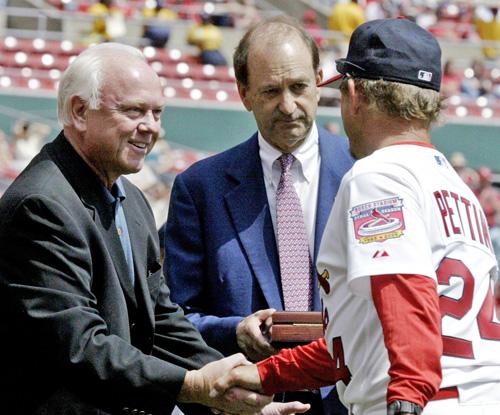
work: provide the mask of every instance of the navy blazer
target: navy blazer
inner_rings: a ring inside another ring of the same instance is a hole
[[[172,191],[168,218],[164,228],[165,257],[164,268],[173,300],[183,307],[188,317],[198,329],[207,343],[226,355],[239,351],[236,340],[236,327],[243,318],[260,309],[273,308],[283,311],[283,296],[281,287],[278,254],[262,171],[257,134],[250,139],[224,152],[200,161],[176,177]],[[319,143],[321,162],[317,209],[314,258],[316,257],[323,231],[342,177],[353,164],[346,139],[332,135],[319,127]],[[319,289],[314,278],[313,309],[320,310]]]

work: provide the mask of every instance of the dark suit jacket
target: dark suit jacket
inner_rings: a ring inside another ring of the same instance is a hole
[[[123,178],[126,195],[123,205],[130,235],[135,267],[135,291],[128,277],[125,259],[113,221],[113,215],[103,202],[103,188],[95,175],[77,154],[62,134],[52,143],[48,143],[0,199],[0,314],[0,412],[8,414],[89,414],[126,413],[135,408],[150,413],[169,413],[182,384],[187,369],[198,368],[207,362],[220,358],[220,354],[206,345],[178,306],[172,303],[161,271],[157,233],[150,208],[141,192]],[[199,407],[194,413],[204,413]]]
[[[281,286],[278,255],[273,227],[268,204],[259,152],[258,138],[256,133],[247,141],[222,153],[198,162],[176,177],[172,191],[168,219],[163,229],[165,236],[165,258],[164,267],[173,300],[181,305],[189,318],[200,331],[207,343],[227,355],[239,351],[235,334],[237,324],[246,316],[260,309],[270,308],[283,309],[283,298]],[[353,164],[346,139],[334,136],[319,127],[319,144],[321,156],[320,176],[317,209],[314,259],[340,182],[344,174]],[[314,310],[320,310],[319,290],[314,280]]]

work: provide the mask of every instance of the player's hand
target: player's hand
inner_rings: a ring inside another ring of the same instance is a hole
[[[273,309],[266,309],[264,310],[260,310],[247,317],[238,324],[236,331],[237,343],[240,348],[247,357],[253,361],[258,361],[277,353],[277,350],[272,347],[269,342],[269,335],[272,324],[272,314],[276,311]]]
[[[213,393],[215,383],[220,378],[226,375],[236,366],[245,365],[251,365],[242,354],[239,353],[217,361],[212,362],[197,370],[192,370],[187,372],[180,392],[177,398],[178,402],[184,402],[199,403],[222,412],[238,414],[257,414],[267,405],[272,402],[272,396],[266,396],[252,390],[245,389],[237,386],[227,388],[223,391],[219,393]]]

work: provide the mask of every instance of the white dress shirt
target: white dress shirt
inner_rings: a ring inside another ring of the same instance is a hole
[[[308,236],[311,258],[314,251],[314,241],[316,217],[316,213],[319,179],[320,163],[319,140],[317,126],[313,124],[310,133],[302,145],[292,152],[296,159],[291,168],[294,187],[299,197],[301,204]],[[276,192],[279,182],[281,174],[281,169],[279,161],[277,159],[281,156],[282,152],[271,145],[265,140],[259,130],[258,134],[259,148],[259,153],[262,165],[266,190],[275,236],[277,239],[276,214]]]

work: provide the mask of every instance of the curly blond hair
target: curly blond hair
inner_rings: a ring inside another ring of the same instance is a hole
[[[368,105],[368,110],[375,110],[393,117],[398,117],[409,121],[416,120],[426,121],[430,124],[436,122],[439,118],[440,113],[443,108],[443,97],[436,91],[407,84],[382,80],[375,80],[360,78],[354,78],[356,90],[360,91],[364,97]],[[347,77],[340,87],[342,92],[347,92]]]

